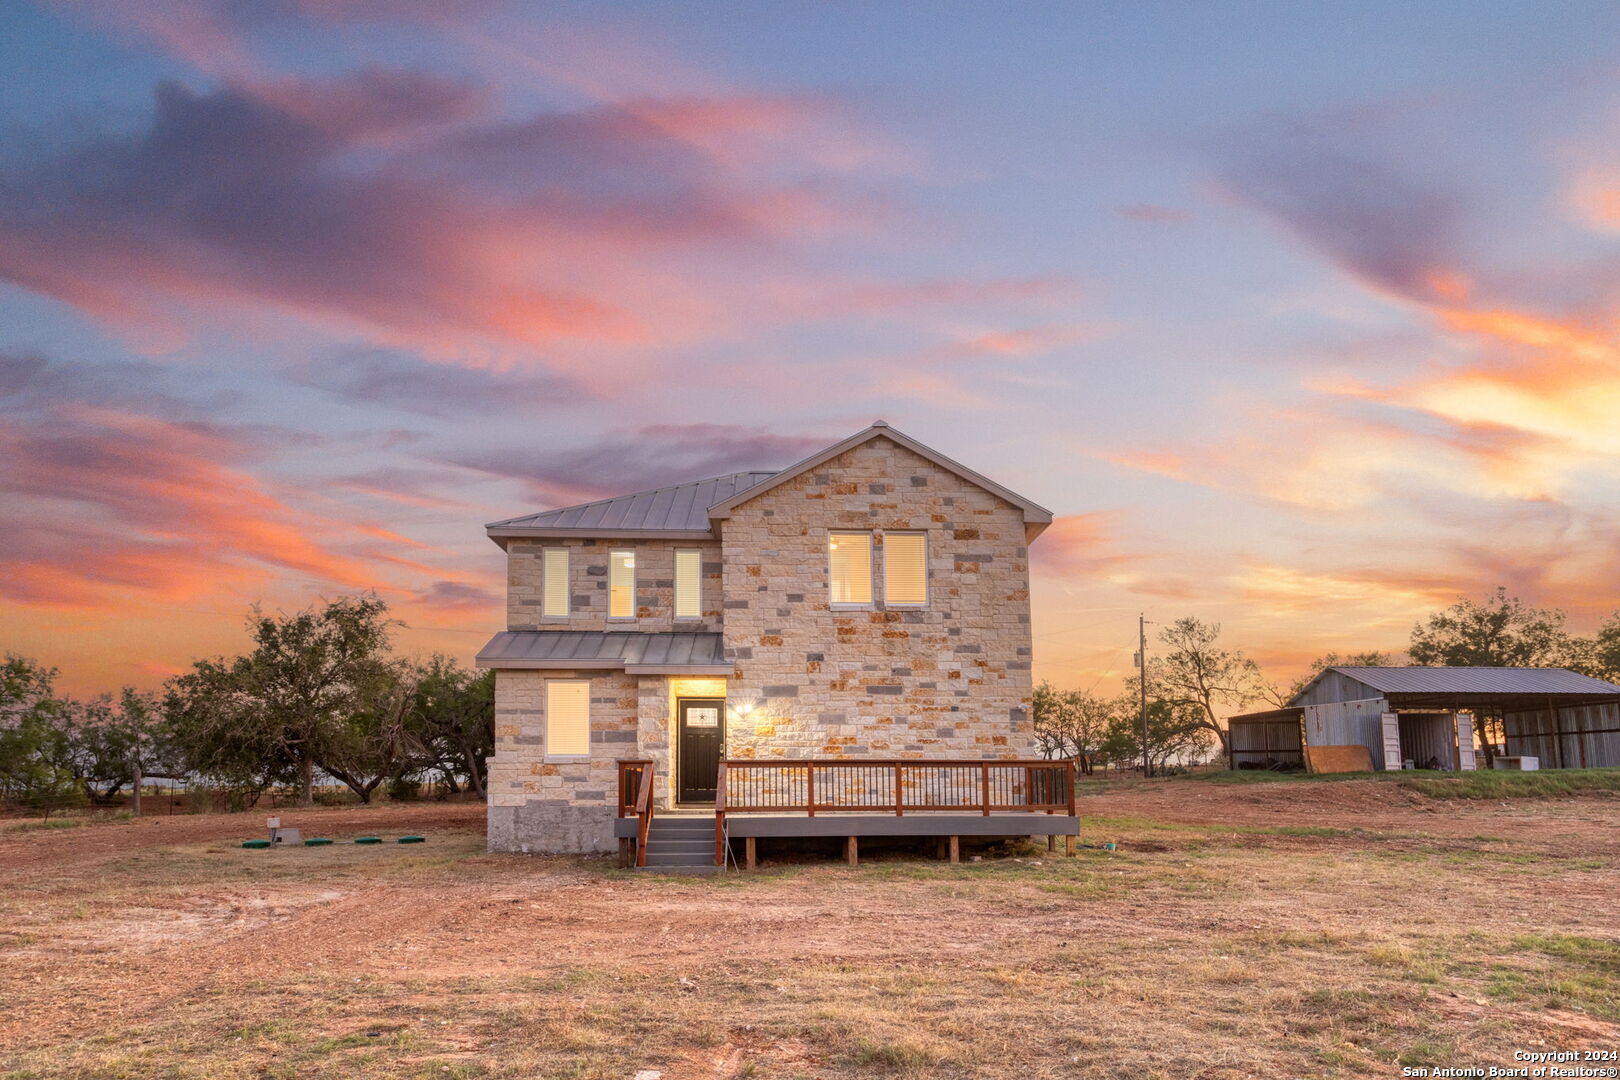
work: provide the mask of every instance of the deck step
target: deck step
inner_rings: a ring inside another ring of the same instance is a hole
[[[712,859],[715,846],[712,837],[699,839],[669,839],[649,838],[647,848],[649,855],[654,853],[675,854],[705,854]]]
[[[663,867],[680,866],[713,866],[713,848],[706,852],[663,852],[649,848],[646,855],[646,865]]]

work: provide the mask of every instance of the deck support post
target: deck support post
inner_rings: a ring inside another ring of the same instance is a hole
[[[756,838],[752,836],[745,837],[745,866],[747,870],[755,870],[757,863],[757,842]]]
[[[1075,857],[1077,854],[1077,836],[1070,835],[1065,837],[1065,853],[1066,857]]]
[[[631,849],[631,842],[629,838],[620,838],[618,841],[618,853],[617,866],[622,869],[629,868],[632,864]]]
[[[846,839],[846,860],[849,866],[853,867],[858,865],[858,840],[856,836],[848,836]]]
[[[959,836],[955,835],[950,835],[948,841],[949,861],[954,864],[960,862],[960,849]]]
[[[1055,851],[1056,847],[1056,834],[1047,834],[1047,850],[1050,852]]]

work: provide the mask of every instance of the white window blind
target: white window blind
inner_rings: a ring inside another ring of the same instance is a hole
[[[589,717],[590,683],[586,680],[548,680],[547,685],[546,712],[546,751],[548,755],[589,755]]]
[[[927,604],[927,570],[925,533],[885,533],[883,540],[884,564],[884,597],[887,605],[919,606]]]
[[[610,600],[609,617],[614,618],[631,618],[635,616],[635,553],[630,551],[613,551],[610,556]]]
[[[674,616],[681,619],[701,617],[701,551],[682,549],[675,552],[675,577]]]
[[[543,557],[543,615],[547,617],[566,617],[569,613],[569,551],[565,548],[546,548]]]
[[[870,533],[836,532],[829,535],[830,602],[834,604],[867,604],[872,602],[872,546]]]

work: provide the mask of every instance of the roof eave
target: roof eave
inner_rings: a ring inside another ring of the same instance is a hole
[[[557,539],[580,538],[639,539],[681,539],[692,540],[715,539],[715,532],[711,529],[677,530],[643,530],[606,527],[526,527],[495,524],[486,526],[486,533],[492,540],[531,538],[553,538]]]
[[[475,660],[475,667],[483,669],[510,670],[622,670],[629,674],[731,676],[734,672],[733,665],[669,664],[641,664],[627,663],[621,659],[515,659],[479,656]]]

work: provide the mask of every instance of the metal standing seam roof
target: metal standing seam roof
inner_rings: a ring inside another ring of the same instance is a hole
[[[522,536],[526,531],[561,530],[601,531],[614,534],[640,532],[687,532],[708,534],[711,530],[708,507],[730,498],[776,475],[775,471],[752,471],[739,472],[521,516],[486,525],[491,535]]]
[[[783,470],[756,470],[739,472],[511,518],[485,525],[487,534],[498,543],[510,538],[537,537],[639,536],[643,538],[696,538],[714,536],[712,520],[728,518],[737,505],[872,439],[884,437],[1022,509],[1027,543],[1031,541],[1053,521],[1052,512],[913,439],[881,421]]]
[[[1473,667],[1383,667],[1337,666],[1330,669],[1386,693],[1414,693],[1563,695],[1620,694],[1620,686],[1561,668]]]
[[[515,631],[498,632],[478,653],[475,665],[482,668],[551,668],[622,669],[634,673],[657,674],[731,673],[733,665],[725,661],[722,634],[714,632]]]

